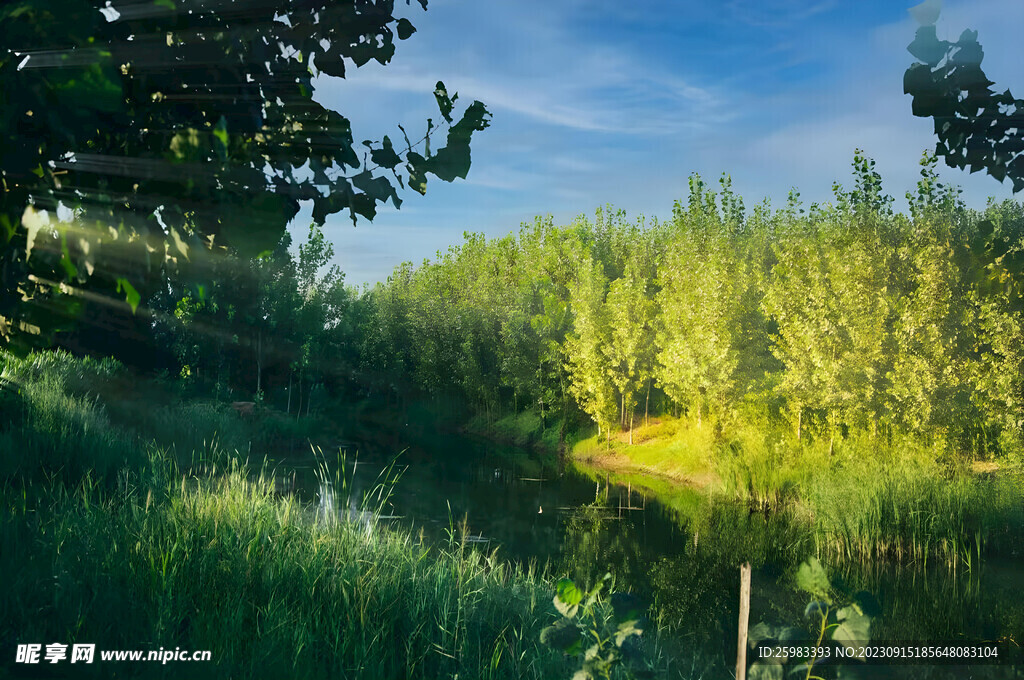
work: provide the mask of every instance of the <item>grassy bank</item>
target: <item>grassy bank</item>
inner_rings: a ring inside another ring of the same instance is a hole
[[[0,646],[9,651],[1,668],[17,673],[28,667],[11,665],[17,643],[94,643],[98,649],[210,650],[211,663],[98,663],[85,669],[97,676],[190,677],[539,678],[570,676],[573,660],[539,643],[540,630],[555,620],[552,579],[528,567],[512,567],[455,539],[440,547],[423,546],[406,531],[324,517],[291,496],[278,495],[269,476],[249,470],[225,443],[240,444],[253,436],[252,425],[212,402],[166,400],[149,418],[140,403],[135,428],[118,428],[97,392],[78,389],[121,374],[117,365],[81,362],[65,357],[23,361],[3,356],[0,422],[0,569],[6,585],[0,596]],[[183,442],[201,442],[195,452],[157,441],[153,431],[168,437],[171,426]],[[46,665],[29,669],[47,674]]]
[[[1013,556],[1024,539],[1024,479],[1019,466],[1008,460],[970,463],[951,453],[947,441],[926,441],[907,436],[890,439],[853,432],[844,437],[804,436],[799,440],[791,430],[766,421],[721,425],[706,417],[702,423],[687,417],[658,416],[637,423],[632,432],[616,432],[610,437],[544,420],[535,411],[525,410],[496,419],[479,416],[466,421],[463,430],[497,443],[531,449],[542,457],[562,455],[593,475],[651,491],[667,507],[677,507],[688,518],[705,497],[744,504],[759,512],[785,512],[808,529],[817,553],[830,561],[868,563],[879,560],[905,564],[937,561],[954,568],[966,568],[986,554]]]
[[[546,421],[534,410],[526,410],[506,415],[494,421],[481,415],[471,419],[465,427],[466,431],[512,446],[534,449],[539,452],[547,454],[556,454],[563,445],[563,429],[561,420]]]
[[[129,462],[134,466],[146,462],[145,448],[152,444],[173,451],[184,461],[218,447],[259,457],[277,449],[308,448],[307,438],[329,433],[331,423],[323,418],[295,419],[273,409],[261,408],[259,418],[243,419],[229,405],[178,380],[141,376],[112,360],[76,359],[63,352],[45,352],[21,360],[0,352],[0,445],[5,449],[34,451],[35,458],[4,457],[0,464],[14,464],[6,473],[39,469],[62,469],[72,476],[80,474],[86,466],[95,473],[106,474]]]
[[[660,495],[672,496],[672,487],[693,489],[749,504],[753,510],[789,512],[812,527],[818,553],[835,560],[921,562],[936,560],[963,568],[985,554],[1012,555],[1024,538],[1024,487],[1019,470],[991,464],[970,466],[950,461],[939,447],[929,447],[911,439],[889,442],[867,436],[799,441],[790,433],[766,427],[734,427],[729,438],[707,421],[701,426],[685,418],[661,417],[635,429],[631,446],[624,432],[608,440],[594,436],[577,442],[568,453],[575,462],[638,484],[661,487]]]
[[[240,466],[206,476],[183,477],[168,463],[148,480],[125,473],[111,490],[87,478],[75,487],[57,483],[30,490],[30,498],[9,484],[5,489],[5,518],[0,535],[2,569],[7,582],[2,605],[5,647],[24,641],[94,642],[102,649],[167,649],[212,650],[214,662],[199,673],[219,677],[538,677],[567,674],[563,658],[539,647],[538,632],[550,619],[550,585],[531,572],[512,570],[497,560],[454,543],[446,550],[429,550],[415,544],[408,535],[386,531],[367,532],[361,524],[319,521],[291,498],[276,497],[266,478],[251,479]],[[133,670],[149,677],[154,669],[142,664]],[[182,671],[171,667],[159,670],[176,677]]]

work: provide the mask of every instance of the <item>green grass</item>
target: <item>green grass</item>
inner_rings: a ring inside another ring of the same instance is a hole
[[[66,357],[59,370],[49,357],[36,357],[30,360],[18,360],[0,353],[0,478],[34,479],[43,476],[56,476],[69,481],[80,479],[87,472],[101,478],[110,477],[123,467],[139,466],[145,460],[131,436],[112,427],[103,408],[95,398],[70,394],[68,390],[70,358]],[[86,371],[92,369],[96,364],[85,364]]]
[[[576,443],[569,451],[574,458],[592,461],[600,466],[623,473],[636,473],[654,476],[680,483],[703,487],[709,486],[716,487],[718,483],[711,455],[714,449],[714,428],[707,426],[702,428],[692,427],[676,418],[664,417],[651,420],[650,425],[639,425],[634,429],[632,446],[628,442],[628,434],[615,433],[609,443],[604,436],[595,434]]]
[[[113,490],[87,478],[74,488],[56,483],[24,495],[8,484],[0,540],[6,585],[2,596],[3,640],[92,641],[102,648],[210,649],[216,662],[206,671],[218,677],[510,677],[548,677],[568,675],[563,658],[539,646],[539,629],[553,619],[549,583],[532,571],[513,569],[496,558],[455,543],[436,551],[417,545],[407,533],[379,530],[369,533],[359,524],[323,521],[290,497],[276,497],[267,478],[253,478],[240,466],[198,477],[179,477],[175,465],[165,462],[163,471],[147,481],[126,473]],[[141,666],[135,671],[180,673],[180,669]]]
[[[21,361],[0,355],[0,509],[0,570],[7,586],[0,595],[0,645],[10,648],[19,642],[93,642],[106,649],[210,649],[216,662],[199,671],[213,677],[570,677],[567,659],[539,645],[539,631],[554,619],[551,576],[454,542],[430,549],[404,531],[318,519],[316,513],[290,496],[277,496],[268,478],[237,463],[265,425],[244,420],[212,401],[186,401],[160,386],[139,384],[155,406],[110,401],[124,375],[118,366],[53,355]],[[694,537],[692,551],[653,570],[664,583],[651,617],[660,622],[695,607],[713,618],[724,601],[713,582],[690,583],[713,564],[715,573],[731,569],[738,558],[779,569],[814,548],[830,564],[932,563],[967,569],[984,555],[1010,553],[1024,538],[1024,497],[1017,477],[1006,473],[987,478],[943,464],[931,448],[909,441],[883,447],[867,436],[795,443],[791,433],[752,425],[732,428],[727,438],[715,423],[663,418],[635,431],[633,447],[625,438],[577,443],[573,451],[604,465],[592,474],[653,489]],[[498,425],[539,440],[557,428],[522,414]],[[663,669],[686,654],[666,652],[665,632],[648,636],[648,657]],[[180,666],[123,668],[125,674],[178,676]]]
[[[968,568],[985,554],[1009,554],[1024,538],[1024,499],[1019,478],[1010,474],[987,479],[961,472],[949,472],[935,466],[914,462],[893,463],[886,466],[861,461],[850,464],[840,471],[816,476],[802,491],[802,501],[813,515],[819,551],[838,559],[865,562],[889,559],[900,562],[937,560],[949,566]]]
[[[561,420],[553,418],[542,419],[536,410],[530,409],[507,415],[491,422],[486,416],[477,416],[468,422],[466,430],[512,446],[535,449],[545,453],[557,453],[562,446],[561,435],[563,431]]]
[[[405,530],[325,518],[290,495],[278,495],[268,474],[247,469],[215,433],[227,430],[229,443],[245,442],[259,426],[225,419],[217,404],[169,399],[149,410],[137,409],[140,420],[129,430],[115,426],[101,400],[81,388],[119,378],[122,369],[55,355],[19,360],[0,354],[3,388],[0,395],[0,521],[0,647],[11,650],[19,643],[95,643],[98,649],[211,650],[213,662],[187,666],[189,677],[416,678],[545,678],[570,676],[573,669],[568,658],[540,644],[539,632],[558,617],[552,604],[553,579],[529,566],[517,566],[453,539],[441,547],[425,547]],[[181,663],[108,664],[89,666],[84,675],[106,676],[181,677]],[[658,635],[651,635],[651,658],[664,665]],[[0,677],[12,670],[13,655],[0,664]],[[170,439],[199,449],[160,445]]]
[[[190,396],[180,382],[137,375],[113,360],[76,359],[63,350],[32,355],[22,360],[0,352],[0,440],[7,448],[44,451],[58,467],[73,465],[74,454],[69,462],[67,454],[85,446],[80,456],[94,472],[116,470],[126,459],[141,465],[146,457],[138,454],[152,443],[176,452],[183,462],[220,448],[257,458],[286,451],[308,451],[308,439],[331,433],[331,423],[322,417],[298,419],[270,408],[261,409],[257,418],[243,419],[226,403],[207,397]],[[117,453],[110,462],[101,460],[112,451]]]
[[[632,446],[623,432],[614,434],[610,443],[594,436],[578,443],[570,453],[583,466],[616,473],[620,481],[647,487],[671,507],[678,494],[671,486],[689,486],[719,498],[735,500],[761,511],[787,513],[810,528],[817,552],[834,560],[868,563],[874,560],[925,563],[934,559],[951,567],[968,568],[986,554],[1009,554],[1024,538],[1024,484],[1019,473],[1011,469],[992,475],[975,475],[965,464],[953,465],[943,447],[905,437],[889,442],[859,432],[837,439],[805,437],[798,442],[790,429],[763,423],[731,424],[727,429],[707,420],[699,426],[690,419],[662,417],[634,430]]]

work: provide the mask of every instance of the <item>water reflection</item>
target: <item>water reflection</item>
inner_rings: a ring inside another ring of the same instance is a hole
[[[521,451],[499,451],[478,442],[460,441],[458,460],[452,461],[452,443],[442,451],[411,448],[403,459],[404,473],[385,493],[380,481],[394,479],[394,464],[371,451],[356,461],[342,458],[330,478],[314,474],[315,464],[291,460],[287,469],[295,492],[316,504],[318,515],[361,522],[369,532],[381,521],[410,529],[429,543],[445,544],[453,537],[494,551],[512,562],[536,562],[586,585],[611,571],[620,588],[629,588],[646,598],[658,623],[682,642],[676,653],[699,657],[704,674],[726,673],[735,658],[739,563],[750,562],[754,569],[750,621],[802,626],[807,597],[792,586],[795,567],[813,553],[813,541],[804,523],[788,514],[762,514],[737,504],[716,502],[699,493],[684,491],[656,498],[628,483],[620,485],[601,475],[588,475],[572,468],[542,469]],[[1016,561],[986,561],[969,572],[879,565],[830,564],[833,580],[852,589],[872,592],[884,607],[872,637],[890,640],[1024,640],[1024,568]],[[1017,677],[1005,667],[985,667],[960,676],[964,669],[903,667],[891,677]],[[882,678],[883,670],[869,669]]]

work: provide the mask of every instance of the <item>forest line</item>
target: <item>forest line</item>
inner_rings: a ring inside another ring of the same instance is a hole
[[[984,212],[969,210],[935,174],[935,158],[925,155],[916,191],[907,194],[910,215],[895,212],[871,160],[857,152],[852,190],[833,185],[834,203],[803,207],[795,190],[781,210],[762,203],[748,211],[724,175],[717,192],[693,174],[687,202],[676,202],[671,219],[646,223],[609,208],[560,228],[541,217],[515,234],[490,240],[477,233],[417,268],[406,262],[383,283],[361,294],[344,284],[342,272],[324,267],[334,253],[318,229],[293,259],[284,244],[272,258],[229,280],[223,278],[207,298],[179,297],[172,315],[199,328],[227,322],[247,326],[223,340],[222,352],[209,352],[209,336],[166,330],[185,371],[228,374],[232,382],[250,384],[289,411],[309,409],[311,386],[345,397],[384,396],[397,402],[415,393],[464,403],[491,418],[528,409],[565,429],[593,421],[602,434],[631,429],[638,417],[681,411],[727,436],[732,423],[752,421],[786,425],[793,438],[909,435],[944,450],[980,456],[1020,454],[1024,435],[1024,278],[1024,215],[1018,203],[991,204]],[[233,305],[217,298],[236,295]]]

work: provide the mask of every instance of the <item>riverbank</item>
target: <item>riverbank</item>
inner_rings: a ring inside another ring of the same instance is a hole
[[[569,434],[560,446],[557,427],[544,428],[536,414],[525,412],[490,423],[477,418],[466,429],[491,440],[538,448],[553,456],[559,450],[563,458],[592,476],[647,490],[668,506],[692,507],[695,493],[744,504],[760,512],[784,512],[810,527],[817,553],[837,561],[920,563],[935,561],[966,568],[985,555],[1015,557],[1024,541],[1024,482],[1019,467],[1008,461],[962,461],[949,456],[945,449],[906,437],[892,442],[855,433],[845,438],[797,438],[786,429],[731,423],[726,436],[716,423],[662,415],[637,425],[632,432],[584,436]]]
[[[948,459],[944,452],[908,438],[895,442],[883,442],[864,435],[833,441],[798,441],[788,433],[736,426],[727,440],[712,425],[696,423],[684,418],[661,417],[635,429],[631,446],[626,432],[611,436],[611,441],[595,436],[579,441],[568,450],[568,457],[578,465],[612,475],[621,480],[660,489],[693,490],[736,501],[765,512],[787,512],[813,525],[817,552],[838,560],[916,562],[935,560],[967,567],[985,554],[1015,556],[1024,540],[1024,483],[1019,468],[987,460],[973,465]]]
[[[574,461],[619,475],[630,476],[642,475],[658,478],[675,485],[694,488],[714,493],[720,491],[723,482],[712,459],[715,445],[712,429],[695,430],[685,427],[685,421],[670,417],[658,417],[635,427],[632,433],[632,445],[626,432],[613,434],[610,439],[594,434],[567,447],[567,454]]]
[[[85,677],[179,677],[186,671],[190,677],[517,678],[569,677],[574,660],[540,643],[540,630],[555,621],[553,576],[527,566],[515,566],[468,545],[456,531],[446,546],[425,546],[409,532],[324,514],[277,490],[267,471],[241,463],[246,451],[227,447],[261,432],[262,425],[240,417],[223,403],[187,400],[135,406],[141,418],[131,430],[112,424],[105,402],[76,392],[81,385],[96,385],[122,370],[112,363],[78,361],[66,356],[24,361],[0,355],[0,508],[0,567],[6,586],[0,596],[0,646],[7,650],[0,675],[17,675],[27,667],[13,663],[17,644],[95,644],[97,650],[160,650],[211,651],[209,662],[132,663],[96,662],[79,673]],[[154,431],[166,437],[176,428],[181,442],[202,441],[195,451],[156,442]],[[650,663],[665,662],[653,651]]]
[[[209,664],[189,664],[189,677],[415,677],[547,677],[570,674],[564,659],[539,645],[540,630],[553,619],[550,604],[551,583],[539,574],[510,567],[455,540],[447,549],[428,549],[404,534],[383,529],[369,534],[363,524],[319,520],[291,498],[274,496],[272,482],[234,465],[217,474],[182,477],[172,465],[148,480],[124,473],[117,489],[84,480],[76,487],[33,488],[21,503],[10,486],[5,487],[5,516],[0,535],[5,588],[1,637],[6,649],[25,642],[92,643],[99,649],[156,649],[210,650]],[[180,663],[163,667],[139,663],[127,672],[144,677],[181,677]]]

